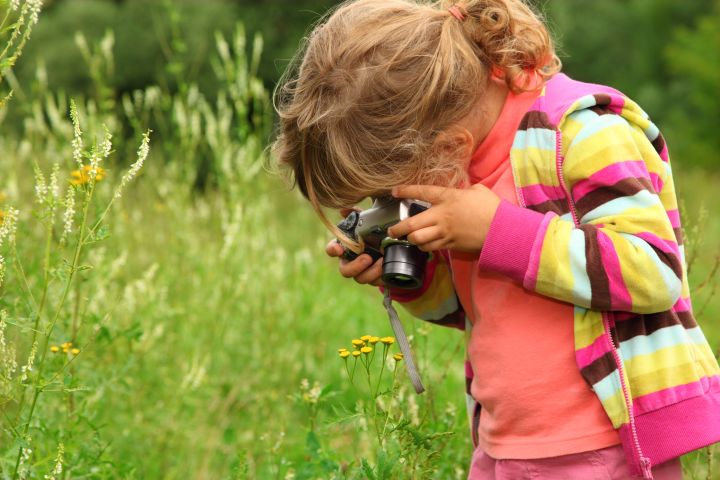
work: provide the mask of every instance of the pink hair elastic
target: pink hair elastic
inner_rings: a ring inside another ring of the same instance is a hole
[[[449,13],[462,22],[465,18],[464,16],[458,7],[455,4],[448,8]]]

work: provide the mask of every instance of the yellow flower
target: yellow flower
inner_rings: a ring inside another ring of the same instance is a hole
[[[379,340],[380,342],[380,338],[376,336],[372,336],[368,341],[369,341],[369,343],[374,345],[374,344],[378,343]]]
[[[338,353],[341,353],[347,351],[347,349],[345,348],[339,348],[338,351]]]
[[[352,355],[355,357],[357,357],[361,355],[361,352],[356,350],[352,352]]]
[[[400,361],[403,359],[403,354],[401,353],[397,353],[393,355],[394,360],[399,362]]]
[[[346,350],[344,351],[339,352],[339,356],[344,359],[346,359],[348,356],[349,358],[350,352]]]
[[[394,337],[390,336],[385,336],[387,337],[383,337],[379,340],[383,343],[387,345],[393,344],[395,341]]]
[[[352,344],[355,348],[359,348],[365,345],[365,343],[363,340],[359,339],[354,339],[352,340]]]
[[[59,351],[59,347],[55,345],[54,345],[50,347],[50,351],[54,353],[57,353]]]
[[[369,354],[373,349],[371,347],[365,346],[361,348],[360,351],[365,354]]]
[[[93,169],[90,165],[84,165],[82,170],[75,170],[71,172],[71,176],[70,183],[74,185],[82,185],[86,184],[90,182],[90,176],[89,172]],[[95,181],[99,181],[104,179],[106,171],[101,167],[96,167],[96,172]]]
[[[79,354],[80,352],[81,351],[77,348],[73,348],[71,351],[72,354],[75,355]]]
[[[66,342],[61,345],[63,349],[67,349],[72,346],[72,342]]]
[[[365,335],[361,337],[360,338],[360,339],[366,342],[372,337],[369,335]]]

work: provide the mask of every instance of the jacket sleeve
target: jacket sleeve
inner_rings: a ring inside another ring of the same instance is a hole
[[[559,216],[554,213],[543,214],[504,203],[499,208],[493,220],[479,260],[481,267],[505,273],[523,283],[524,287],[544,295],[595,310],[614,310],[647,313],[669,310],[681,295],[683,272],[682,259],[670,216],[677,208],[668,161],[663,160],[643,131],[616,114],[598,114],[590,110],[581,110],[570,115],[566,121],[563,138],[565,145],[563,166],[559,182],[570,195],[570,214]],[[516,243],[515,238],[525,239]]]
[[[453,286],[448,257],[446,251],[438,251],[433,253],[427,264],[423,285],[417,289],[407,290],[391,288],[391,298],[402,305],[404,309],[417,318],[440,325],[465,330],[465,319],[463,311]]]

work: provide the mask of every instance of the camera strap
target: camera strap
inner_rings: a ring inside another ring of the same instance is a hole
[[[408,340],[403,327],[396,310],[392,304],[392,300],[390,296],[390,291],[386,288],[384,294],[383,304],[387,311],[390,321],[391,326],[397,339],[399,346],[404,358],[409,377],[417,394],[421,394],[425,389],[421,381]]]

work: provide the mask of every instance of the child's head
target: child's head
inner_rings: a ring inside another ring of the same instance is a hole
[[[492,74],[501,77],[509,88],[515,91],[527,89],[538,72],[545,79],[560,69],[550,37],[540,18],[521,0],[471,0],[456,3],[451,13],[452,2],[419,3],[411,0],[350,0],[338,7],[315,27],[275,93],[275,104],[280,120],[278,137],[272,149],[280,164],[290,169],[299,188],[319,213],[321,206],[332,208],[351,207],[366,197],[387,194],[393,186],[401,184],[453,184],[465,178],[464,165],[457,160],[457,140],[452,134],[453,125],[468,114],[482,98]]]

